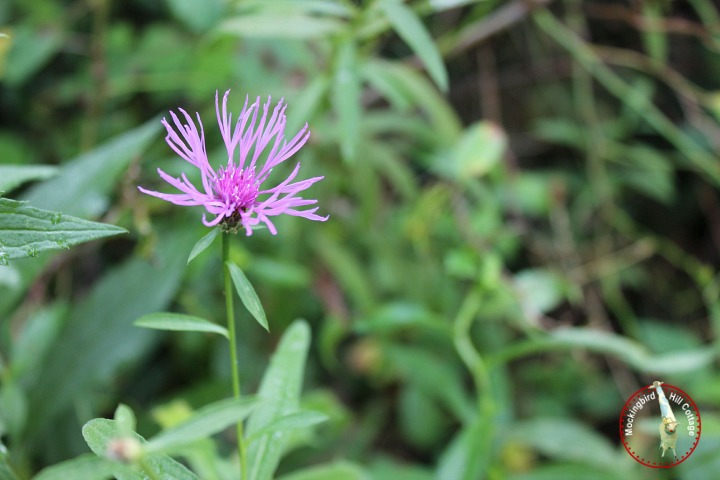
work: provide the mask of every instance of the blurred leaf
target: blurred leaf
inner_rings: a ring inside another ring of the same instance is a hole
[[[205,406],[193,413],[192,417],[185,421],[161,432],[148,441],[144,451],[149,453],[170,452],[200,439],[209,437],[246,418],[257,405],[256,399],[228,399],[216,402]]]
[[[119,404],[114,413],[114,420],[116,421],[120,434],[124,436],[129,436],[136,428],[136,418],[134,413],[131,408],[123,404]]]
[[[18,186],[26,182],[36,180],[44,180],[55,176],[58,172],[58,168],[53,166],[39,165],[0,165],[0,193],[5,192],[9,192]]]
[[[247,13],[225,20],[218,27],[219,31],[241,37],[306,39],[327,37],[344,29],[344,23],[334,18],[314,16],[300,13],[282,15],[282,21],[278,21],[280,16],[271,12]]]
[[[22,432],[25,426],[28,414],[28,409],[26,395],[16,382],[5,380],[2,384],[0,391],[0,435],[7,435],[14,441],[20,441]]]
[[[425,467],[417,466],[401,460],[399,461],[383,459],[374,462],[369,468],[372,478],[381,479],[404,480],[436,480],[436,478],[430,470]]]
[[[116,187],[118,177],[126,171],[127,167],[149,144],[161,127],[160,122],[154,119],[130,131],[77,158],[62,166],[60,174],[52,179],[33,186],[23,198],[36,208],[49,209],[84,218],[96,218],[104,211],[108,203],[108,195]],[[32,262],[19,262],[17,266],[23,288],[28,285],[49,261],[49,256],[44,256]],[[16,302],[21,294],[22,289],[8,291],[0,284],[0,315]]]
[[[136,479],[141,480],[142,476],[137,474],[128,466],[122,465],[105,458],[102,458],[92,454],[86,454],[76,458],[60,463],[44,469],[33,479],[36,480],[106,480],[113,477],[117,472],[121,474],[118,478],[130,480]]]
[[[11,345],[11,371],[13,376],[17,378],[24,377],[23,380],[27,381],[29,376],[34,376],[42,366],[47,352],[59,334],[68,310],[67,304],[57,303],[46,307],[30,316]]]
[[[575,480],[579,479],[586,480],[629,480],[637,478],[636,472],[621,475],[616,471],[609,470],[582,464],[573,463],[571,464],[556,464],[540,465],[531,472],[512,474],[507,477],[508,480]]]
[[[307,354],[310,343],[310,328],[304,320],[297,320],[291,324],[283,335],[278,346],[262,379],[257,397],[258,405],[248,420],[246,434],[248,438],[277,420],[299,409],[299,400]],[[272,479],[285,447],[290,431],[281,431],[270,434],[266,434],[249,444],[248,449],[249,470],[248,468],[248,480],[268,480]]]
[[[577,328],[561,328],[553,331],[548,335],[509,346],[492,358],[492,361],[507,361],[513,358],[543,351],[551,351],[575,348],[582,348],[602,354],[608,354],[616,357],[638,371],[645,373],[660,374],[673,374],[691,372],[710,365],[719,354],[713,347],[705,347],[656,355],[651,354],[646,347],[621,335],[584,327]]]
[[[14,472],[3,456],[0,456],[0,480],[20,480],[18,476]],[[40,477],[35,477],[38,478]]]
[[[327,75],[318,73],[302,90],[292,103],[292,109],[288,111],[288,118],[286,127],[286,131],[293,133],[299,131],[303,125],[309,122],[318,111],[329,90],[331,82]]]
[[[371,477],[359,466],[345,461],[340,461],[326,465],[322,465],[308,468],[289,474],[278,477],[278,480],[370,480]]]
[[[377,59],[369,59],[364,62],[363,69],[369,69],[370,75],[381,76],[398,90],[397,95],[408,98],[412,104],[420,108],[427,116],[433,130],[436,134],[435,142],[441,145],[451,146],[459,138],[462,131],[462,125],[456,113],[450,106],[445,98],[438,93],[431,83],[419,73],[408,66]]]
[[[434,478],[439,479],[474,480],[483,477],[483,472],[487,471],[489,452],[491,445],[487,420],[477,417],[470,423],[465,425],[452,440],[439,458]]]
[[[58,176],[52,179],[36,185],[22,198],[35,207],[54,210],[85,218],[95,218],[107,208],[109,193],[116,187],[118,178],[125,173],[129,163],[144,151],[160,130],[161,124],[157,119],[152,119],[144,124],[119,136],[63,165]]]
[[[275,432],[308,428],[317,424],[324,422],[328,420],[328,416],[323,413],[309,410],[302,410],[302,411],[291,413],[275,419],[269,424],[257,431],[253,433],[252,437],[247,438],[250,443],[262,435],[271,434]]]
[[[446,433],[450,424],[446,417],[436,403],[425,393],[417,387],[411,385],[402,389],[398,404],[400,426],[407,440],[412,446],[429,452],[434,446],[443,444],[437,440],[447,437]]]
[[[211,245],[217,236],[219,232],[219,228],[213,228],[209,233],[201,238],[193,247],[187,261],[188,264],[198,255],[201,253]]]
[[[29,206],[26,202],[20,202],[0,197],[0,265],[6,264],[9,259],[17,259],[33,257],[42,252],[69,248],[76,245],[90,241],[127,232],[125,229],[107,224],[93,222],[51,211],[43,210]]]
[[[21,25],[14,29],[11,36],[11,45],[7,57],[4,72],[4,82],[10,86],[17,86],[22,84],[40,70],[62,46],[62,37],[59,31],[51,29],[41,29],[25,25]]]
[[[155,332],[134,327],[132,321],[150,311],[156,311],[165,307],[174,295],[185,268],[185,254],[196,237],[192,230],[178,232],[174,229],[169,233],[160,232],[159,244],[163,246],[152,263],[135,257],[115,268],[94,284],[88,296],[77,302],[67,315],[68,320],[61,334],[51,346],[30,390],[30,410],[36,413],[30,417],[29,427],[33,429],[51,428],[56,416],[64,413],[78,397],[108,385],[120,368],[127,368],[148,352],[153,343]]]
[[[98,418],[89,421],[82,427],[82,434],[89,447],[98,457],[105,458],[110,442],[125,439],[121,433],[116,421]],[[166,455],[160,454],[153,454],[146,457],[145,461],[155,473],[159,480],[200,480],[184,466]],[[116,463],[114,474],[118,480],[143,480],[147,477],[142,474],[127,472],[125,464]],[[134,434],[131,436],[145,446],[146,442],[139,434]]]
[[[503,159],[507,146],[507,139],[503,130],[491,122],[479,122],[467,128],[453,150],[449,160],[435,165],[436,170],[460,182],[481,177],[487,173]]]
[[[361,98],[361,89],[357,72],[356,46],[352,38],[348,37],[343,40],[338,49],[333,81],[332,98],[334,107],[338,115],[340,134],[340,146],[344,159],[354,160],[359,140],[359,127],[362,113]]]
[[[533,319],[557,307],[564,298],[564,293],[563,284],[560,277],[553,272],[543,269],[527,269],[519,272],[514,276],[513,281],[522,309],[526,316]]]
[[[193,31],[197,33],[206,31],[215,24],[216,21],[221,17],[224,6],[224,0],[204,0],[200,9],[195,0],[166,0],[173,15]]]
[[[202,318],[193,316],[169,312],[159,312],[145,315],[135,321],[134,325],[140,327],[162,330],[179,331],[187,331],[216,333],[228,338],[228,332],[226,328]]]
[[[615,449],[606,438],[587,426],[569,418],[535,418],[531,420],[518,422],[508,432],[511,439],[533,447],[539,452],[551,458],[576,462],[606,468],[612,471],[621,470],[629,464],[622,462],[626,453],[623,449]]]
[[[442,91],[448,91],[448,76],[441,56],[431,36],[415,12],[406,6],[399,0],[381,0],[380,5],[394,29],[398,34],[410,47],[425,65],[431,77]]]
[[[269,332],[269,328],[265,312],[259,299],[254,289],[240,268],[232,262],[228,261],[225,266],[230,270],[230,274],[239,297],[246,308],[262,327]]]
[[[344,290],[361,309],[370,308],[374,303],[370,280],[367,274],[356,257],[358,251],[353,251],[346,245],[341,244],[337,239],[324,235],[319,234],[314,237],[313,243],[317,253],[332,272],[335,277],[342,285]]]

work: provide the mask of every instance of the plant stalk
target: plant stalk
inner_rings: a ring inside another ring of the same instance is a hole
[[[233,394],[235,399],[239,399],[241,394],[237,352],[237,343],[234,310],[234,297],[231,276],[227,263],[229,260],[229,239],[230,233],[222,232],[222,255],[224,279],[224,289],[226,304],[227,323],[229,336],[231,362]],[[241,477],[243,480],[247,478],[246,472],[247,467],[245,442],[243,432],[243,425],[242,420],[237,423],[236,429],[237,435],[237,444]]]

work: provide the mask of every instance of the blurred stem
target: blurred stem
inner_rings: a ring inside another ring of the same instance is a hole
[[[230,260],[229,255],[230,233],[222,232],[222,258],[224,277],[224,286],[229,337],[231,361],[233,394],[235,399],[239,399],[241,394],[240,385],[240,380],[238,368],[237,345],[234,310],[234,300],[232,282],[229,269],[226,264]],[[246,479],[246,452],[242,421],[239,421],[236,427],[239,459],[240,465],[241,479]]]
[[[90,150],[97,140],[97,127],[100,122],[107,92],[107,63],[105,59],[105,40],[110,10],[110,0],[93,0],[89,3],[92,9],[92,35],[90,39],[90,76],[92,80],[92,88],[89,94],[86,120],[84,125],[80,147],[82,151]]]
[[[538,26],[550,37],[570,52],[577,61],[593,75],[595,79],[611,93],[634,110],[651,126],[689,160],[690,164],[698,171],[704,173],[716,186],[720,185],[720,164],[715,156],[706,151],[689,135],[680,129],[655,106],[648,97],[640,95],[618,75],[605,65],[590,47],[559,21],[547,10],[543,10],[534,14],[533,18]]]
[[[491,384],[489,372],[484,361],[472,343],[470,336],[470,330],[481,303],[481,294],[473,290],[466,297],[454,321],[454,342],[457,352],[472,375],[476,388],[480,415],[490,421],[493,405],[490,388]]]

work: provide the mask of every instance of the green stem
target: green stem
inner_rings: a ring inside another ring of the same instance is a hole
[[[240,380],[238,368],[237,345],[234,311],[234,300],[232,282],[229,269],[227,263],[229,260],[229,233],[222,232],[222,254],[224,278],[224,286],[226,305],[227,320],[229,336],[231,361],[233,394],[235,399],[240,399]],[[242,421],[239,421],[236,426],[241,479],[246,479],[246,452]]]

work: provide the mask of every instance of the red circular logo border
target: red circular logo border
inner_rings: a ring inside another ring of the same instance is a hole
[[[695,439],[689,451],[677,462],[667,465],[655,465],[647,463],[642,459],[637,457],[630,449],[625,438],[623,426],[623,419],[630,403],[642,392],[653,389],[651,385],[641,388],[631,395],[625,403],[621,412],[619,420],[619,429],[621,442],[630,456],[638,462],[645,466],[652,468],[671,468],[678,465],[683,462],[692,455],[699,442],[701,433],[701,418],[699,409],[691,397],[685,392],[679,388],[673,385],[663,383],[661,387],[671,389],[682,394],[687,401],[693,408],[697,418],[697,426]]]

